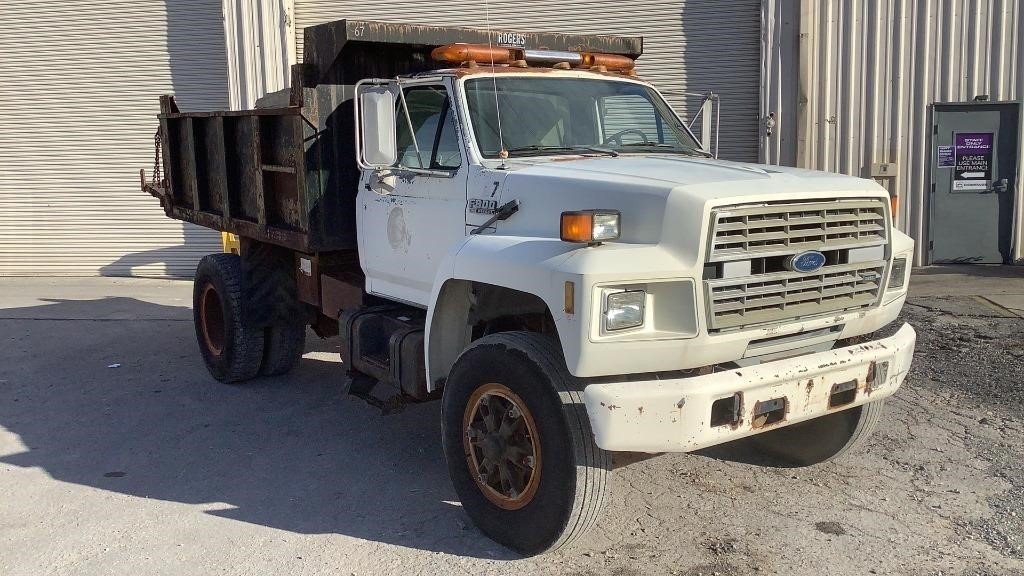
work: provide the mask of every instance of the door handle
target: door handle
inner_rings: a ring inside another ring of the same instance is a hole
[[[997,193],[1006,193],[1008,188],[1008,179],[1002,178],[992,183],[992,187],[991,191]]]
[[[396,177],[393,171],[389,170],[375,170],[371,174],[369,179],[366,184],[367,189],[379,195],[384,196],[390,195],[395,189]]]

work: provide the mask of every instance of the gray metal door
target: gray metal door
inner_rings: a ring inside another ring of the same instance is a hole
[[[962,104],[935,104],[933,111],[933,136],[931,166],[930,263],[1009,263],[1011,258],[1011,242],[1018,153],[1019,107],[1018,103],[966,103]]]

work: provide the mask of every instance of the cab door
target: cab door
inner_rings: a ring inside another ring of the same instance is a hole
[[[452,100],[453,89],[449,81],[435,80],[403,84],[396,100],[396,125],[397,161],[391,169],[362,171],[357,199],[360,262],[366,276],[366,289],[370,293],[424,306],[428,304],[438,267],[450,249],[465,237],[464,214],[468,170],[465,152],[458,132],[457,109]]]

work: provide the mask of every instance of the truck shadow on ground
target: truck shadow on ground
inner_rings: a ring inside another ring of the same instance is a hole
[[[41,468],[54,479],[129,495],[195,505],[207,514],[304,534],[334,533],[432,551],[496,559],[517,557],[480,534],[466,517],[449,482],[439,438],[440,403],[413,405],[400,414],[382,416],[379,410],[339,391],[344,375],[336,355],[337,342],[307,338],[307,358],[288,376],[260,379],[244,385],[221,385],[207,374],[198,355],[189,308],[156,305],[127,297],[84,301],[57,301],[45,306],[0,310],[0,331],[6,344],[0,351],[0,426],[19,437],[24,451],[0,457],[0,464]]]

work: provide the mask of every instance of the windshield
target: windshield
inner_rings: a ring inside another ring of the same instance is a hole
[[[640,152],[656,151],[703,155],[699,145],[656,92],[641,84],[612,80],[568,78],[539,78],[535,75],[528,77],[490,77],[469,79],[464,84],[472,127],[481,153],[487,158],[498,158],[503,143],[510,157],[547,154],[576,153],[581,151]],[[501,127],[500,138],[498,128],[499,116]]]

